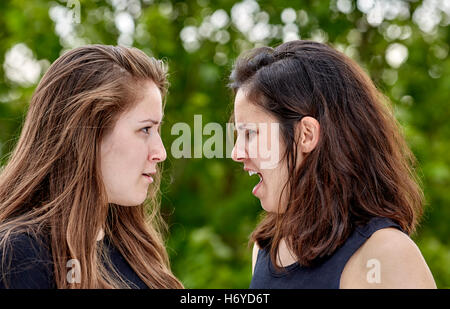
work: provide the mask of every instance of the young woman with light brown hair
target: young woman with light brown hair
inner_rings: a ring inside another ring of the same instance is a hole
[[[18,143],[0,174],[0,219],[1,287],[22,288],[182,288],[180,281],[172,274],[161,234],[165,227],[159,215],[159,200],[160,164],[167,156],[159,134],[163,111],[163,100],[167,87],[166,71],[163,63],[134,48],[92,45],[70,50],[56,60],[42,78],[33,95]]]
[[[234,117],[238,134],[232,156],[235,161],[242,163],[250,175],[258,174],[260,181],[251,192],[259,199],[266,214],[250,237],[254,243],[252,288],[434,288],[435,284],[431,273],[416,244],[407,236],[414,232],[422,214],[423,194],[418,184],[414,166],[415,161],[403,138],[386,100],[378,91],[370,79],[355,62],[327,45],[311,41],[291,41],[274,48],[266,47],[257,48],[241,56],[237,61],[232,72],[230,86],[235,92]],[[268,155],[259,151],[259,144],[271,145],[271,152],[280,154],[277,162],[262,167]],[[268,132],[262,135],[260,131],[261,123],[269,132],[273,124],[279,124],[279,138],[268,142]]]

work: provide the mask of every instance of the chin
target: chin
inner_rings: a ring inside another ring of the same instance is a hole
[[[120,203],[117,205],[125,207],[133,207],[138,206],[142,203],[137,204],[139,203]]]
[[[128,207],[132,207],[141,205],[145,200],[145,198],[141,198],[143,199],[127,200],[123,200],[115,204],[122,206]]]
[[[266,212],[273,213],[282,213],[283,211],[280,212],[277,206],[277,203],[272,203],[261,201],[261,206]]]
[[[261,203],[261,207],[267,212],[274,213],[272,212],[276,212],[272,206],[273,205],[267,204],[269,203],[264,203],[263,201],[259,202]]]

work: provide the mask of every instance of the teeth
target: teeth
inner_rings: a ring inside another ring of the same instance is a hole
[[[252,176],[258,173],[253,171],[248,171],[250,176]]]

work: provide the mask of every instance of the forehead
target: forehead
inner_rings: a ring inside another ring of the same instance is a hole
[[[270,122],[275,121],[275,117],[266,111],[261,107],[257,105],[248,99],[247,94],[245,88],[240,88],[236,94],[234,106],[234,114],[236,123],[253,123]]]
[[[141,94],[139,95],[137,103],[128,111],[122,117],[140,120],[152,118],[158,121],[162,119],[162,99],[161,94],[159,89],[153,81],[147,81],[142,84]]]

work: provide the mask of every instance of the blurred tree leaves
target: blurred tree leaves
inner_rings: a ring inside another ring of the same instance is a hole
[[[226,86],[233,61],[243,51],[255,46],[280,44],[284,40],[299,38],[327,42],[356,60],[372,78],[376,84],[393,102],[394,111],[419,162],[419,170],[427,200],[425,217],[414,238],[428,263],[439,287],[450,287],[450,207],[450,155],[450,111],[449,104],[450,82],[449,37],[450,11],[448,1],[327,0],[319,1],[261,1],[199,0],[177,1],[136,0],[80,1],[80,24],[73,23],[73,11],[65,1],[43,1],[8,0],[0,2],[0,133],[0,163],[4,164],[18,136],[26,108],[38,79],[30,85],[10,78],[13,74],[7,60],[8,53],[19,43],[31,51],[32,63],[39,63],[41,74],[64,51],[79,45],[92,43],[132,45],[155,57],[164,59],[169,65],[171,87],[168,95],[162,136],[169,155],[165,165],[165,178],[162,184],[164,213],[171,228],[168,246],[174,272],[190,288],[247,288],[251,278],[251,250],[247,245],[248,236],[254,228],[261,210],[258,201],[250,194],[256,178],[247,177],[240,166],[225,158],[207,158],[175,159],[170,154],[170,147],[176,136],[171,135],[171,126],[179,121],[194,127],[194,115],[202,115],[203,124],[216,121],[225,128],[231,109],[232,96]],[[16,70],[27,69],[26,64],[19,64]],[[204,143],[210,136],[203,136]]]

